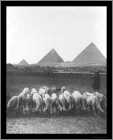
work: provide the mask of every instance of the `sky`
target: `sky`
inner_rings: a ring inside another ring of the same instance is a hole
[[[7,24],[6,22],[7,28],[7,43],[6,41],[7,47],[7,63],[17,64],[18,63],[23,59],[25,59],[29,64],[33,64],[36,63],[52,49],[54,48],[58,53],[64,60],[65,61],[71,61],[84,49],[92,42],[96,45],[105,57],[106,57],[106,20],[106,7],[80,7],[76,6],[70,7],[41,7],[35,6],[37,7],[7,7]]]

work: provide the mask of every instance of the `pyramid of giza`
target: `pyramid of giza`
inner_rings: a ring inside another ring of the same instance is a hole
[[[11,64],[7,64],[6,67],[8,72],[13,71],[13,72],[16,71],[16,70],[15,66]]]
[[[54,65],[58,63],[65,62],[63,60],[56,51],[55,49],[52,49],[49,53],[42,58],[38,63],[38,65],[39,65],[43,66],[41,65],[45,66],[49,66]]]
[[[105,67],[106,63],[106,59],[100,51],[96,46],[94,43],[90,43],[73,61],[76,65],[77,66],[84,66],[99,65],[104,65]]]
[[[20,66],[28,66],[29,65],[25,59],[21,60],[18,64]]]

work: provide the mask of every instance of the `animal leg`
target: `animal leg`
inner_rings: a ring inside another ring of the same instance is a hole
[[[97,107],[103,114],[104,111],[101,106],[99,102],[97,105]]]

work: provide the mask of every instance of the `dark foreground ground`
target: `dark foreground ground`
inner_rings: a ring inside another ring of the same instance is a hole
[[[54,117],[56,116],[48,117],[25,117],[11,118],[7,118],[7,133],[43,133],[73,133],[77,134],[81,133],[84,134],[91,133],[97,133],[101,134],[106,133],[106,119],[102,117],[98,116],[90,115],[78,115],[74,116],[60,116]]]

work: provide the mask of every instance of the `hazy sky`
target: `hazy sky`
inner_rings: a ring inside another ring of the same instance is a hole
[[[24,59],[29,63],[36,63],[46,54],[53,48],[55,49],[64,60],[65,61],[71,61],[87,46],[92,42],[96,44],[96,45],[106,58],[106,7],[7,7],[7,63],[18,63],[23,59]]]

